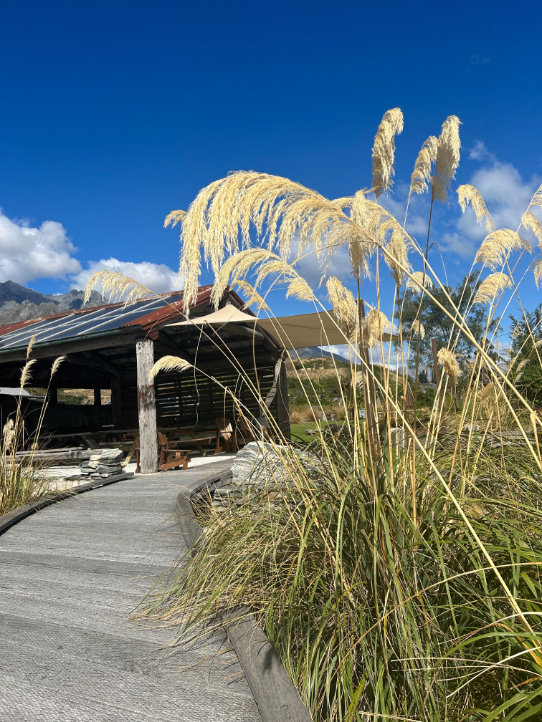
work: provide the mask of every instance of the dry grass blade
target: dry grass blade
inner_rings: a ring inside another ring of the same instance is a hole
[[[434,174],[431,179],[432,189],[432,198],[444,204],[448,204],[448,193],[451,187],[451,181],[455,178],[455,174],[460,160],[460,143],[459,128],[460,122],[457,116],[453,115],[448,117],[443,124],[441,133],[439,137],[439,144]]]
[[[433,288],[433,283],[429,276],[419,271],[417,271],[412,273],[410,278],[407,281],[406,288],[416,291],[421,291],[423,287],[429,290]]]
[[[486,233],[490,233],[496,230],[492,218],[482,197],[478,190],[472,185],[466,184],[458,187],[457,192],[460,206],[464,214],[469,203],[474,210],[477,222],[481,224],[485,222],[485,227]]]
[[[86,289],[84,302],[87,303],[90,299],[91,293],[96,287],[101,286],[101,294],[111,301],[116,300],[123,300],[127,302],[146,296],[153,295],[152,291],[142,284],[129,277],[117,272],[107,270],[105,271],[100,271],[92,275],[88,282]]]
[[[422,194],[428,190],[428,186],[431,176],[432,164],[436,162],[438,153],[439,143],[438,139],[434,136],[430,136],[424,143],[419,153],[415,163],[414,170],[411,177],[410,193]]]
[[[164,228],[170,227],[175,227],[178,223],[183,221],[187,217],[187,212],[183,210],[176,210],[169,213],[166,217],[164,223]]]
[[[499,229],[486,236],[475,256],[475,263],[481,263],[494,271],[498,268],[503,266],[507,256],[510,252],[520,250],[526,250],[531,252],[531,245],[516,232],[510,229]]]
[[[167,355],[158,360],[153,366],[149,374],[149,383],[152,383],[157,375],[161,372],[182,372],[189,368],[193,368],[193,365],[184,359],[170,355]]]
[[[392,178],[394,173],[395,136],[403,131],[403,116],[402,111],[398,108],[394,108],[385,113],[379,126],[375,139],[372,154],[373,163],[372,174],[372,183],[376,199],[381,193],[390,191],[393,184]]]

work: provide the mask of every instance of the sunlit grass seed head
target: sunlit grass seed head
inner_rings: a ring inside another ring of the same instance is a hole
[[[542,224],[540,221],[531,211],[527,210],[522,216],[521,222],[524,227],[531,231],[531,233],[537,238],[539,247],[542,251]]]
[[[444,371],[448,374],[452,387],[455,388],[458,379],[461,374],[459,364],[453,352],[446,348],[441,348],[438,352],[438,361]]]
[[[61,356],[56,358],[52,365],[51,370],[50,378],[51,378],[55,375],[58,370],[60,366],[66,358],[65,356]]]
[[[407,289],[410,289],[419,292],[424,288],[431,290],[433,287],[433,283],[429,276],[420,271],[415,271],[407,281],[406,285]]]
[[[14,426],[14,421],[11,417],[6,423],[3,428],[3,448],[4,452],[10,449],[16,434]]]
[[[425,329],[421,321],[417,320],[414,320],[411,325],[411,333],[416,336],[421,340],[423,340],[425,336]]]
[[[327,279],[326,286],[329,300],[332,305],[334,318],[343,332],[349,340],[355,340],[356,335],[359,322],[359,314],[357,304],[351,291],[344,286],[338,278],[332,276]]]
[[[482,197],[478,190],[473,185],[465,184],[458,187],[457,191],[459,203],[464,214],[469,203],[474,210],[477,222],[481,224],[485,224],[486,233],[491,233],[496,230],[492,218]]]
[[[496,230],[486,236],[476,254],[474,262],[481,263],[494,271],[503,266],[509,253],[513,251],[524,250],[531,252],[531,245],[515,231],[505,228]]]
[[[428,184],[431,178],[432,165],[436,162],[439,145],[439,140],[434,136],[430,136],[424,143],[417,157],[412,175],[411,176],[410,193],[422,194],[428,190]]]
[[[443,124],[441,133],[438,140],[438,149],[435,167],[435,171],[431,179],[432,191],[432,198],[443,204],[448,204],[448,193],[451,187],[451,181],[455,178],[455,174],[460,160],[460,142],[459,129],[460,121],[457,116],[453,115],[447,118]]]
[[[107,270],[94,273],[88,281],[85,293],[84,303],[89,302],[92,291],[97,287],[101,287],[101,291],[102,295],[111,301],[118,300],[123,300],[127,303],[136,299],[152,295],[152,291],[144,285],[129,277],[114,271]]]
[[[161,372],[171,372],[175,371],[180,373],[194,366],[184,359],[170,355],[166,355],[156,362],[149,373],[148,382],[152,383],[157,375]]]
[[[164,229],[170,226],[174,227],[185,219],[187,215],[187,212],[183,210],[174,210],[169,213],[166,217],[164,223]]]
[[[393,185],[395,144],[395,136],[403,131],[403,116],[402,111],[398,108],[394,108],[385,113],[379,126],[375,139],[372,154],[373,163],[372,174],[372,183],[376,199],[381,193],[390,191]]]
[[[502,272],[497,272],[490,275],[482,281],[477,291],[474,299],[474,303],[484,303],[493,302],[497,294],[504,291],[507,288],[511,286],[511,281],[508,275]]]
[[[23,389],[28,383],[31,379],[31,368],[35,363],[37,359],[32,359],[27,362],[23,368],[21,373],[20,384],[20,388]]]

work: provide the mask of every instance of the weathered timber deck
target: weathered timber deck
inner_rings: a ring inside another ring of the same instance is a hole
[[[261,718],[234,652],[214,653],[230,648],[225,638],[217,636],[193,649],[181,648],[168,656],[158,648],[172,639],[174,630],[128,620],[131,611],[183,550],[183,541],[174,514],[178,487],[226,469],[232,461],[223,461],[184,471],[140,476],[57,503],[20,522],[0,537],[0,719],[5,722],[260,722]],[[178,670],[199,663],[182,673]]]

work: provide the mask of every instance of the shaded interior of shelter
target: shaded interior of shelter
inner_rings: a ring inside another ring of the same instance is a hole
[[[105,430],[109,428],[137,429],[142,418],[138,394],[147,381],[138,377],[137,344],[144,339],[154,362],[166,355],[180,356],[196,366],[181,373],[160,373],[154,383],[157,427],[168,428],[190,426],[206,429],[215,427],[217,417],[227,417],[234,422],[239,413],[234,397],[240,402],[246,414],[254,419],[262,418],[261,399],[275,394],[268,410],[288,433],[286,377],[284,372],[277,380],[277,362],[284,350],[271,334],[240,324],[217,327],[172,326],[182,319],[182,293],[178,292],[141,300],[131,304],[115,304],[93,309],[86,309],[0,328],[0,386],[18,387],[26,356],[26,349],[32,336],[36,336],[31,356],[35,361],[31,369],[31,387],[49,388],[42,435]],[[95,405],[71,405],[58,402],[58,389],[93,389]],[[28,434],[35,429],[43,404],[31,399],[21,399]],[[190,317],[203,316],[213,311],[210,300],[210,287],[201,287]],[[0,395],[0,421],[3,426],[15,409],[17,397]],[[244,303],[233,291],[227,290],[220,305],[232,304],[240,308]],[[102,389],[111,389],[111,403],[105,406],[100,403]],[[60,355],[66,357],[51,380],[51,366]],[[63,445],[58,439],[50,439],[49,445]]]

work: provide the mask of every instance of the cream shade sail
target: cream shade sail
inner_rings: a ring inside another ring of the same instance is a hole
[[[344,344],[348,342],[342,331],[338,328],[331,314],[323,312],[273,318],[257,318],[244,312],[232,305],[228,305],[208,315],[168,325],[173,327],[210,325],[217,326],[239,323],[248,324],[254,324],[255,328],[261,328],[272,336],[286,349],[293,349],[306,347],[336,345]],[[384,342],[399,339],[396,335],[386,333],[382,335]]]

